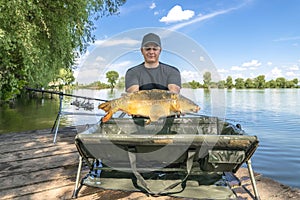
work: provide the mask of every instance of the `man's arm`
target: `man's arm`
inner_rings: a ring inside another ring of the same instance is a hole
[[[168,88],[170,92],[176,93],[180,93],[180,87],[178,85],[174,84],[168,84]]]
[[[129,88],[127,88],[126,92],[130,93],[134,92],[139,91],[139,85],[134,85],[130,86]]]

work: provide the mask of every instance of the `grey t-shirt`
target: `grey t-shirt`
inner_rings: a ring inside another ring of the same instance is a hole
[[[125,84],[126,90],[133,85],[139,85],[139,90],[146,90],[157,89],[168,90],[168,84],[175,84],[181,87],[181,78],[180,73],[178,69],[174,67],[160,62],[158,67],[156,68],[146,68],[143,63],[131,68],[126,72],[125,79]]]

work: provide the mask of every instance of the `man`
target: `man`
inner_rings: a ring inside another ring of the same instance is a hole
[[[126,92],[135,92],[141,90],[147,90],[156,89],[169,90],[170,92],[179,93],[181,86],[181,78],[180,73],[178,69],[174,67],[160,62],[159,57],[162,50],[161,45],[161,41],[159,36],[153,33],[149,33],[144,36],[142,41],[141,48],[141,52],[144,58],[144,62],[136,66],[129,69],[126,73],[125,78],[125,82]]]

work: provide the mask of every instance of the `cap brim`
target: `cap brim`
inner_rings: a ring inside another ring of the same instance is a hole
[[[151,43],[156,45],[160,47],[160,44],[155,41],[148,41],[144,43],[143,46],[143,47]]]

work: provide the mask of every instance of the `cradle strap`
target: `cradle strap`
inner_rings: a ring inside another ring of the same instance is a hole
[[[158,192],[155,192],[151,190],[148,184],[141,174],[138,171],[136,165],[136,154],[131,151],[128,151],[128,154],[132,171],[135,177],[138,181],[140,184],[140,186],[137,182],[137,186],[146,191],[147,193],[155,195],[164,194],[178,193],[183,191],[185,188],[185,183],[187,179],[190,174],[193,164],[194,157],[196,153],[195,150],[188,150],[188,156],[186,162],[186,175],[183,179],[172,184],[168,186],[162,190]],[[170,191],[179,185],[181,184],[181,189],[178,191]]]

